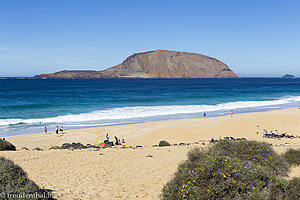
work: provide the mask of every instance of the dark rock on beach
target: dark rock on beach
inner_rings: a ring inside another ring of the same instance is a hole
[[[169,142],[165,141],[160,141],[158,146],[161,147],[167,146],[171,146]]]
[[[238,138],[234,139],[236,138],[229,136],[228,137],[224,137],[224,140],[237,141],[248,140],[245,138]],[[220,141],[218,140],[216,140],[212,138],[210,141],[210,143],[216,143]]]
[[[67,149],[71,150],[80,149],[78,150],[83,149],[91,149],[89,148],[99,149],[99,147],[98,146],[87,144],[89,145],[84,145],[80,143],[76,143],[72,142],[74,143],[65,143],[60,147],[58,148],[61,149]]]
[[[82,149],[95,148],[99,148],[98,146],[90,145],[88,145],[86,146],[80,143],[65,143],[59,148],[64,149],[68,149],[72,150],[77,149]]]
[[[42,151],[44,150],[38,147],[37,147],[32,150],[37,151]]]
[[[219,141],[212,138],[210,141],[210,143],[215,143],[219,142]]]
[[[58,146],[53,146],[49,148],[49,150],[56,149],[60,149],[60,147]]]
[[[246,138],[238,138],[236,139],[237,141],[248,140]]]
[[[230,136],[231,137],[224,137],[224,140],[231,140],[235,141],[235,138],[234,138]]]
[[[295,136],[286,134],[285,133],[283,134],[269,133],[271,134],[264,134],[264,136],[262,137],[267,138],[271,138],[276,139],[287,138],[292,139],[297,138]]]

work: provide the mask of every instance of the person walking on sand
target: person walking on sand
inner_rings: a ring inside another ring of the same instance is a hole
[[[45,127],[44,130],[45,130],[45,134],[47,134],[47,127]]]
[[[230,112],[230,117],[232,117],[234,113],[232,109]]]
[[[257,125],[257,134],[259,134],[259,125]]]
[[[106,135],[106,138],[109,142],[109,137],[110,139],[108,132]]]
[[[55,131],[57,135],[59,131],[59,130],[58,126],[56,126],[56,130]]]
[[[206,118],[206,113],[203,114],[204,118]]]

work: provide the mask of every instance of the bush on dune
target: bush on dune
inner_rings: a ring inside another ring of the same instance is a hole
[[[10,150],[15,151],[16,149],[16,147],[7,141],[5,140],[0,139],[0,151],[9,151]]]
[[[282,156],[287,160],[288,163],[292,165],[296,165],[299,166],[300,164],[300,149],[288,149],[286,153]]]
[[[5,158],[0,157],[0,194],[6,194],[4,195],[11,194],[18,195],[18,194],[22,197],[23,194],[40,194],[40,196],[38,197],[41,197],[45,190],[40,189],[36,184],[28,179],[26,173],[19,166],[15,165],[12,161],[4,159]],[[36,198],[33,196],[29,198],[32,199],[51,199],[53,198]],[[8,196],[1,196],[1,199],[12,199]],[[25,198],[17,198],[20,199],[27,199]]]
[[[269,195],[268,198],[268,199],[281,200],[299,200],[300,198],[300,178],[294,178],[290,180],[286,180],[279,177],[278,176],[272,184],[270,184],[270,185],[265,192],[265,193]]]
[[[219,155],[227,156],[236,158],[263,166],[267,167],[278,175],[286,176],[289,169],[289,163],[285,159],[275,152],[273,148],[268,143],[255,141],[249,141],[245,140],[245,141],[234,142],[226,140],[222,140],[214,146],[209,149],[209,151]]]
[[[299,193],[300,187],[300,179],[293,179],[289,181],[284,179],[280,175],[286,175],[288,169],[288,165],[268,144],[252,141],[241,141],[237,142],[227,141],[222,141],[206,150],[194,149],[189,152],[188,159],[180,165],[174,177],[163,189],[162,199],[195,199],[199,200],[214,199],[297,199],[300,197]]]

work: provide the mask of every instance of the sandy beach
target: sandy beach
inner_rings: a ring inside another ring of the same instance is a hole
[[[206,148],[209,144],[208,139],[230,136],[237,138],[244,138],[272,143],[274,148],[277,152],[282,153],[289,148],[300,148],[300,139],[270,139],[262,138],[263,129],[274,130],[291,135],[300,135],[300,108],[287,109],[252,113],[237,114],[218,117],[150,122],[144,123],[70,130],[66,130],[64,134],[57,135],[53,131],[47,134],[41,133],[9,137],[5,138],[17,147],[18,151],[14,152],[0,152],[0,156],[10,159],[23,168],[31,179],[41,187],[53,190],[55,195],[59,199],[159,199],[160,192],[166,182],[170,180],[176,170],[179,163],[186,159],[187,152],[192,148],[197,147]],[[124,138],[128,147],[143,146],[142,148],[129,148],[123,149],[119,147],[100,150],[47,150],[52,146],[60,146],[64,143],[77,142],[96,145],[98,140],[104,140],[106,133],[112,137]],[[191,143],[186,146],[152,147],[152,145],[158,144],[160,140],[165,140],[172,144]],[[300,168],[293,168],[290,173],[290,177],[296,176],[300,177]],[[45,151],[32,151],[36,147],[40,147]],[[258,134],[256,133],[258,124],[260,128]],[[20,150],[26,146],[29,150]],[[153,157],[146,157],[149,153]],[[205,145],[201,144],[204,140]]]

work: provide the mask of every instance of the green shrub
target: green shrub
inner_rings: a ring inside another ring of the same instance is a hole
[[[170,146],[170,145],[171,144],[166,141],[160,141],[159,143],[159,147]]]
[[[262,166],[266,166],[272,171],[279,175],[287,176],[287,172],[289,171],[289,164],[283,157],[276,153],[272,147],[268,143],[255,141],[249,141],[245,140],[241,141],[235,141],[221,140],[221,141],[208,150],[215,153],[215,154],[238,158],[242,160],[251,162],[252,163],[256,163]]]
[[[283,157],[287,160],[286,161],[292,165],[298,165],[299,167],[300,163],[300,149],[294,150],[296,149],[288,149],[286,153],[282,155],[284,156]]]
[[[40,189],[36,184],[28,179],[25,172],[18,166],[13,163],[12,161],[4,159],[5,158],[0,157],[0,194],[6,194],[4,195],[11,194],[17,195],[28,194],[34,194],[36,193],[42,195],[45,190]],[[1,199],[17,199],[15,198],[10,198],[7,196],[1,196]],[[29,198],[32,199],[42,199],[40,198]],[[26,199],[24,198],[17,198],[20,199]],[[43,198],[46,199],[52,199],[50,198]]]
[[[5,140],[0,140],[0,151],[5,151],[10,150],[15,151],[16,149],[16,147],[7,141]]]
[[[299,199],[293,197],[299,197],[300,183],[300,179],[294,179],[290,181],[284,179],[277,174],[285,174],[286,164],[281,164],[278,169],[275,164],[281,160],[280,156],[273,151],[268,144],[264,143],[245,141],[236,142],[226,141],[222,141],[206,150],[194,149],[189,152],[187,161],[180,165],[173,179],[164,186],[162,193],[162,198],[167,200],[188,199],[194,200],[221,199],[259,199],[263,200],[268,199]],[[265,161],[261,156],[267,156],[264,158],[270,158],[276,160],[273,162]],[[259,152],[263,155],[253,155]],[[291,194],[285,194],[288,190]],[[240,156],[236,151],[239,150]]]
[[[277,177],[274,182],[267,187],[269,188],[266,188],[266,193],[268,193],[268,199],[281,200],[299,200],[300,198],[300,178],[294,178],[290,180],[286,180],[279,177]]]

